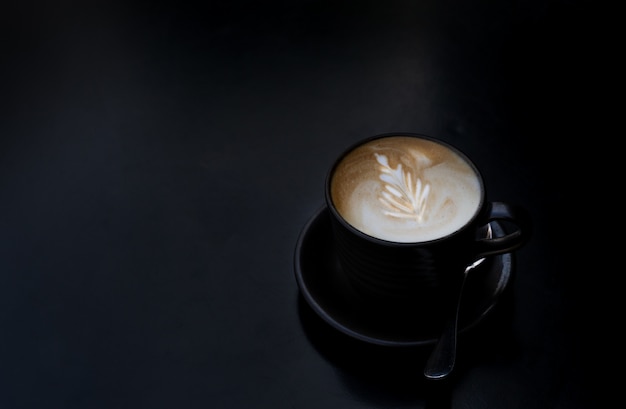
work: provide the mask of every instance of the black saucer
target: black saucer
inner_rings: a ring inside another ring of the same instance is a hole
[[[302,295],[312,309],[327,323],[344,334],[369,343],[386,346],[417,346],[435,344],[440,330],[435,328],[422,328],[414,322],[408,320],[396,321],[377,317],[354,291],[345,280],[335,256],[328,209],[324,206],[317,211],[304,227],[297,241],[294,260],[296,280]],[[462,303],[459,327],[461,334],[474,327],[485,319],[494,308],[512,281],[513,271],[512,254],[508,253],[503,255],[490,257],[470,273],[467,279]],[[505,234],[500,225],[492,223],[493,234],[497,237]]]

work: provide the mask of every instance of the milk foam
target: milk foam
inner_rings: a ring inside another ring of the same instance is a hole
[[[423,242],[443,237],[458,230],[474,216],[481,201],[481,186],[479,178],[473,167],[454,151],[433,141],[404,136],[396,136],[373,140],[359,147],[344,157],[334,170],[331,185],[331,194],[334,205],[347,222],[364,233],[385,240],[397,242]]]

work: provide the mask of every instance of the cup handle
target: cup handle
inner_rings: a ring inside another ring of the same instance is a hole
[[[488,203],[487,216],[487,221],[504,221],[508,223],[503,228],[507,233],[500,237],[486,238],[480,239],[476,241],[477,258],[506,253],[511,252],[521,247],[527,242],[530,237],[532,229],[532,224],[530,215],[526,209],[517,205],[497,201]]]

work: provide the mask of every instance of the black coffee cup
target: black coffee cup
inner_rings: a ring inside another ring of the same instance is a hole
[[[336,159],[327,175],[325,197],[330,213],[336,253],[341,269],[354,289],[374,313],[395,318],[407,315],[425,324],[436,323],[440,318],[445,305],[450,303],[468,265],[482,258],[515,251],[527,242],[531,231],[531,222],[528,212],[522,206],[499,201],[488,201],[482,175],[472,161],[457,148],[439,139],[415,133],[392,133],[369,137],[349,147]],[[488,226],[493,222],[505,224],[508,230],[498,238],[490,235]]]

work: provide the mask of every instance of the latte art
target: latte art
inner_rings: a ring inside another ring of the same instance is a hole
[[[422,182],[420,178],[413,178],[410,172],[404,172],[400,163],[395,170],[389,167],[387,156],[381,154],[375,153],[377,160],[380,164],[380,179],[385,182],[384,189],[381,193],[380,201],[384,204],[387,209],[383,211],[384,214],[392,217],[412,219],[418,222],[422,222],[426,208],[426,203],[430,189],[430,185],[426,184],[422,187]],[[413,185],[413,179],[415,179],[415,185]]]
[[[432,240],[449,235],[464,226],[475,214],[480,204],[482,189],[480,178],[474,167],[456,152],[448,147],[431,140],[408,136],[389,136],[372,140],[358,147],[343,157],[333,170],[330,192],[333,203],[340,215],[355,228],[371,236],[394,242],[420,242]]]

